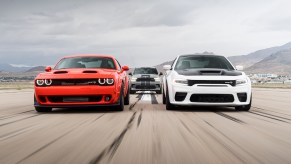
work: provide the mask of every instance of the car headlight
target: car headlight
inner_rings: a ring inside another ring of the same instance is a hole
[[[114,79],[112,78],[99,78],[98,80],[98,84],[102,86],[114,85],[112,84],[114,84]]]
[[[52,85],[53,81],[54,80],[48,79],[37,79],[36,82],[36,86],[48,86]]]
[[[239,85],[247,83],[248,82],[244,79],[238,79],[240,80],[236,80],[236,85]]]
[[[160,81],[160,79],[161,78],[157,77],[153,79],[156,81]]]
[[[104,85],[106,82],[106,80],[102,78],[100,79],[98,79],[98,83],[101,85]]]
[[[45,81],[45,85],[49,86],[50,85],[52,84],[52,80],[50,79],[45,79],[44,83]]]
[[[45,81],[41,79],[37,80],[36,79],[36,84],[39,86],[45,85],[44,84]]]
[[[106,79],[106,82],[108,85],[112,85],[114,83],[114,79],[111,78],[107,78],[109,79]]]
[[[134,77],[133,77],[132,76],[131,81],[135,81],[134,82],[138,79]]]
[[[179,84],[188,85],[188,80],[182,79],[174,79],[174,81],[173,82],[177,84]]]

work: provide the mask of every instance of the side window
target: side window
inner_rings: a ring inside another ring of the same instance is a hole
[[[117,64],[117,69],[120,70],[121,70],[121,66],[119,62],[116,60],[115,60]]]

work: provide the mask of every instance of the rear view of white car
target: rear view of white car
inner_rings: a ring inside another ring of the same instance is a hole
[[[163,70],[167,70],[163,80],[164,84],[163,103],[166,104],[166,109],[171,110],[178,106],[218,106],[235,107],[236,110],[248,111],[251,107],[252,96],[251,87],[251,81],[245,73],[237,70],[234,67],[224,56],[214,55],[206,55],[181,55],[176,58],[172,65],[165,65]]]

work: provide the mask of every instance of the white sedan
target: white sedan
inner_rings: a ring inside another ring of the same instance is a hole
[[[247,75],[243,72],[239,71],[232,65],[228,59],[223,56],[213,55],[181,55],[176,58],[172,65],[164,65],[163,69],[167,71],[163,78],[164,86],[163,99],[163,103],[166,104],[166,109],[171,110],[178,106],[220,106],[235,107],[236,110],[248,111],[251,107],[252,97],[251,82]]]

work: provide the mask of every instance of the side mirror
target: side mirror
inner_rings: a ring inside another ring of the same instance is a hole
[[[237,65],[236,68],[236,70],[241,71],[244,69],[243,66]]]
[[[45,69],[46,72],[51,72],[52,68],[49,66],[48,65]]]
[[[167,70],[171,70],[171,65],[165,65],[164,64],[163,69],[167,71]]]
[[[164,74],[161,72],[158,74],[161,76]]]
[[[127,66],[123,66],[122,69],[122,71],[128,71],[129,69],[129,67]]]
[[[131,71],[128,75],[132,76],[133,75]]]

